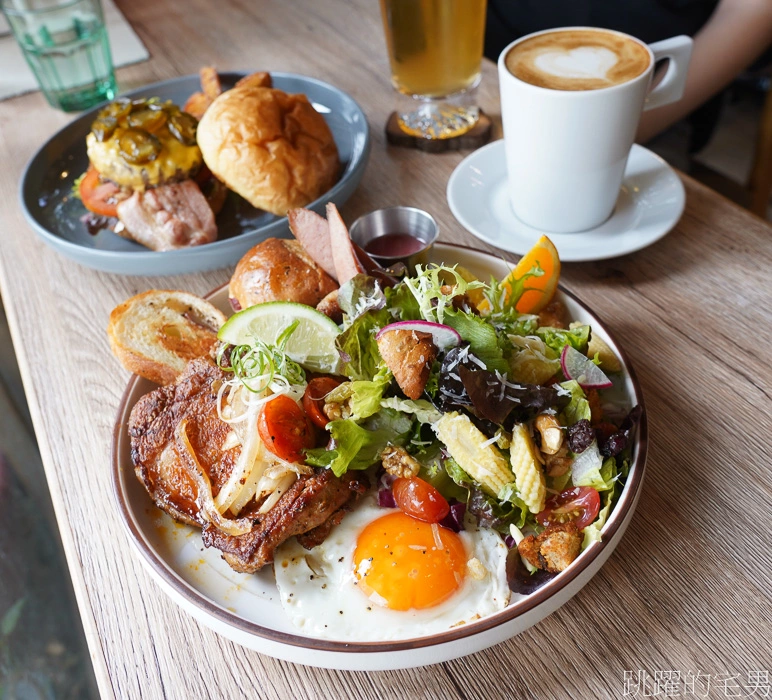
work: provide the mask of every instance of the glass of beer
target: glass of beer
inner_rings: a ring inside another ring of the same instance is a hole
[[[67,112],[84,110],[115,96],[116,85],[107,33],[99,0],[0,0],[0,6],[44,95],[51,106]]]
[[[476,103],[476,89],[480,81],[486,10],[486,0],[380,0],[390,64],[392,82],[400,97],[397,111],[400,128],[410,135],[430,139],[445,139],[461,135],[473,128],[479,118],[479,109]]]

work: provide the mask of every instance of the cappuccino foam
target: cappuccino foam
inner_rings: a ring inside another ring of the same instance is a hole
[[[645,47],[633,39],[614,33],[601,30],[572,29],[541,34],[530,38],[514,46],[505,57],[506,67],[515,77],[530,84],[549,89],[576,91],[601,89],[628,82],[645,72],[650,63],[650,55]]]

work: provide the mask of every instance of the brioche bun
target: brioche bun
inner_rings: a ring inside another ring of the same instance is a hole
[[[272,301],[293,301],[315,307],[321,300],[338,287],[337,283],[315,263],[299,242],[292,240],[269,238],[254,247],[243,256],[237,265],[229,285],[229,297],[234,308],[243,309],[256,304]]]
[[[215,99],[204,115],[198,127],[197,138],[205,162],[214,175],[256,207],[283,217],[289,209],[306,206],[331,188],[338,178],[340,165],[337,148],[327,123],[302,94],[292,95],[273,88],[245,85],[227,91]]]

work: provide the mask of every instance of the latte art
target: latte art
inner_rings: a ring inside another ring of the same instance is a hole
[[[580,29],[549,32],[535,36],[514,46],[506,56],[505,61],[508,70],[519,79],[537,86],[557,90],[590,90],[606,88],[632,80],[642,74],[649,67],[650,57],[647,49],[633,39],[603,30],[584,30]]]
[[[563,51],[548,51],[536,56],[534,63],[535,67],[545,73],[559,77],[576,79],[587,78],[606,79],[607,72],[617,64],[618,58],[615,53],[604,47],[587,46],[577,48],[567,52]]]

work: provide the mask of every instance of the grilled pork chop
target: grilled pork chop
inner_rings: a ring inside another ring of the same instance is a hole
[[[227,375],[208,358],[198,358],[190,362],[175,383],[159,388],[142,397],[133,408],[129,421],[132,459],[136,474],[156,504],[175,519],[203,528],[204,544],[223,550],[226,561],[237,571],[254,572],[272,561],[274,549],[291,536],[299,535],[302,544],[310,548],[321,542],[369,485],[364,474],[345,475],[341,480],[325,469],[298,479],[266,514],[258,514],[260,504],[253,501],[244,508],[235,522],[248,523],[248,531],[240,535],[227,534],[212,521],[202,504],[196,478],[191,469],[191,460],[179,442],[179,429],[182,424],[198,465],[203,469],[215,496],[226,482],[239,456],[241,446],[227,447],[226,441],[231,429],[217,414],[217,390]]]
[[[360,495],[368,489],[367,477],[360,473],[347,474],[340,478],[335,477],[330,470],[322,470],[310,476],[301,476],[267,514],[255,516],[254,527],[249,533],[237,536],[227,535],[211,524],[205,525],[202,534],[204,544],[221,550],[225,559],[234,570],[244,573],[253,573],[273,561],[275,549],[289,537],[296,535],[303,546],[310,549],[324,541],[333,526],[338,523]]]
[[[117,205],[118,217],[125,227],[127,235],[143,245],[157,251],[165,251],[212,242],[217,238],[217,228],[213,211],[197,184],[192,180],[185,180],[178,183],[167,184],[143,191],[138,190]]]

